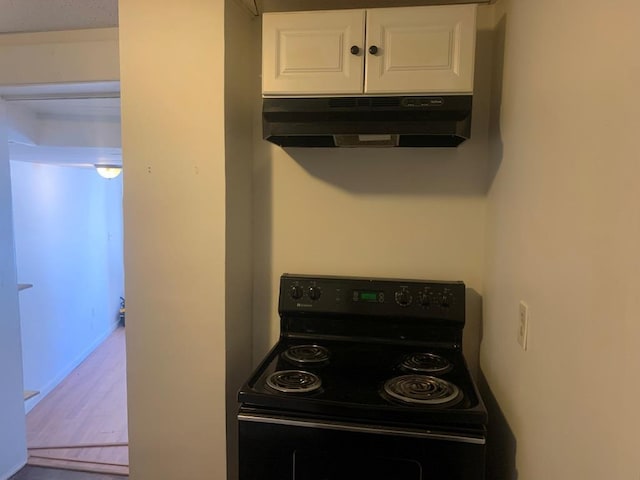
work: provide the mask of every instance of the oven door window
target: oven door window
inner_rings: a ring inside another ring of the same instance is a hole
[[[370,457],[364,458],[357,455],[350,455],[346,454],[338,456],[334,453],[316,452],[298,450],[294,451],[294,473],[293,480],[353,480],[357,479],[368,480],[422,480],[421,465],[417,461],[388,457]]]

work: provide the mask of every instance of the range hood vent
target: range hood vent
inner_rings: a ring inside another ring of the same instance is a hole
[[[400,97],[338,97],[336,98],[329,98],[328,104],[329,108],[345,108],[368,107],[400,107],[402,98]]]
[[[450,96],[359,97],[297,98],[263,98],[263,138],[282,147],[455,147],[470,137],[472,95],[454,95]]]

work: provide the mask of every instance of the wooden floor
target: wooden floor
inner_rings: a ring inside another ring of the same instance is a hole
[[[128,477],[103,474],[91,473],[39,467],[27,465],[12,477],[10,477],[10,480],[122,480]]]
[[[80,365],[27,415],[27,440],[29,452],[28,464],[118,475],[129,475],[126,391],[125,328],[120,327]]]

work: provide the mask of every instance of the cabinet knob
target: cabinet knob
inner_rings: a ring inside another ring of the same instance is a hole
[[[358,55],[360,52],[360,48],[358,46],[354,45],[350,47],[350,50],[351,54],[356,55]]]
[[[369,50],[368,50],[371,55],[376,55],[378,52],[378,47],[374,45],[373,45],[369,47]]]

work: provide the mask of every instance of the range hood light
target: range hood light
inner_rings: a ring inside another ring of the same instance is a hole
[[[391,140],[391,135],[376,135],[360,134],[362,135],[358,135],[358,137],[359,141],[364,142],[387,142]]]
[[[380,134],[356,134],[352,135],[334,135],[334,139],[336,147],[397,147],[399,140],[398,135]]]

